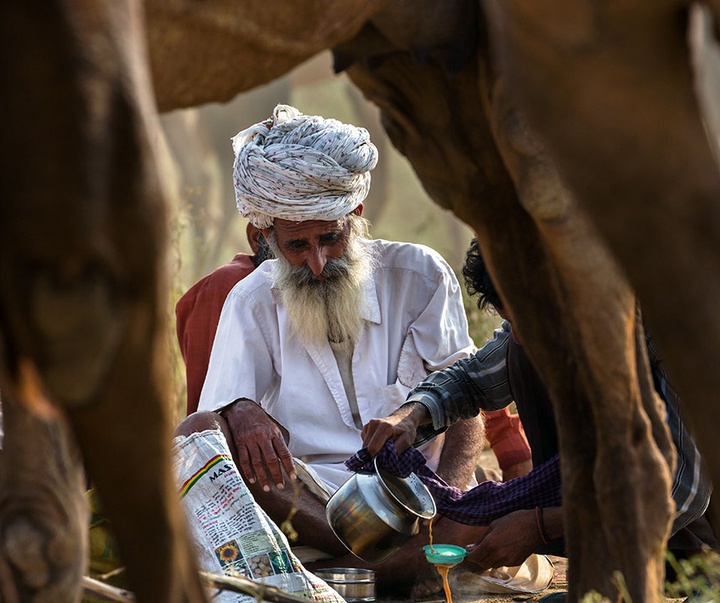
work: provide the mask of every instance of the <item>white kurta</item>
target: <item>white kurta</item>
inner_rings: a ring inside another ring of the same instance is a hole
[[[336,360],[328,343],[306,347],[293,336],[287,315],[270,276],[274,261],[267,261],[231,290],[223,306],[198,410],[218,410],[240,398],[256,401],[290,432],[289,452],[313,467],[331,493],[351,475],[342,463],[362,447],[361,432],[355,425]],[[438,253],[425,246],[374,240],[368,242],[380,259],[368,287],[369,307],[364,317],[365,323],[354,349],[352,367],[358,409],[363,425],[373,418],[386,416],[402,404],[409,390],[428,374],[470,354],[475,349],[468,330],[459,283],[451,269]],[[442,436],[422,449],[431,468],[436,468],[442,445]]]

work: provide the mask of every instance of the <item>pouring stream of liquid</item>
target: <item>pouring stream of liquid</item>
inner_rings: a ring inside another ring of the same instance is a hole
[[[448,577],[449,571],[455,565],[440,564],[434,563],[435,566],[442,580],[447,603],[452,603],[452,597],[450,589]],[[429,521],[429,542],[431,553],[435,552],[433,545],[433,534],[432,529],[434,518]]]
[[[455,565],[434,564],[443,581],[443,586],[447,602],[448,603],[452,603],[452,597],[450,589],[448,577],[449,571]]]

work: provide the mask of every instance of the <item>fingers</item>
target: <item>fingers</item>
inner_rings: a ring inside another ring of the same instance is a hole
[[[379,419],[372,419],[364,426],[362,432],[363,446],[367,448],[369,453],[373,458],[381,450],[386,441],[394,435],[393,427],[384,421]]]
[[[475,566],[474,571],[482,572],[493,567],[497,556],[497,552],[493,542],[493,530],[491,528],[479,535],[474,543],[464,546],[468,550],[468,554],[465,560],[470,564]]]
[[[258,483],[265,492],[269,492],[272,486],[283,489],[285,484],[284,474],[293,480],[298,477],[291,454],[287,447],[285,436],[286,430],[256,404],[249,400],[241,399],[229,406],[224,415],[227,420],[235,445],[239,467],[244,478],[251,484]]]
[[[293,481],[297,479],[297,474],[294,463],[293,458],[286,445],[283,439],[283,450],[278,451],[278,456],[280,460],[280,463],[284,470],[286,475]]]
[[[273,485],[279,489],[283,489],[285,485],[284,472],[291,480],[295,480],[297,475],[292,456],[280,435],[270,440],[266,439],[258,442],[248,442],[243,445],[237,445],[238,460],[242,473],[250,484],[258,483],[264,492],[269,492]]]
[[[241,473],[248,483],[253,484],[257,481],[251,460],[248,448],[243,444],[236,441],[236,451],[238,463]]]
[[[428,411],[423,405],[417,402],[412,402],[403,405],[389,416],[379,419],[372,419],[363,427],[362,434],[363,445],[367,448],[370,455],[374,457],[391,437],[395,442],[395,446],[398,453],[404,452],[414,444],[418,426],[428,418]]]
[[[258,480],[264,491],[270,491],[270,485],[273,484],[279,489],[283,489],[285,484],[283,468],[292,480],[296,475],[295,469],[291,454],[287,448],[282,437],[278,437],[260,447],[262,456],[259,466],[256,461],[252,463]]]
[[[493,551],[490,547],[482,546],[480,542],[465,546],[469,552],[465,560],[469,564],[475,566],[475,571],[482,572],[487,570],[493,567]]]
[[[415,439],[414,433],[412,436],[405,432],[402,432],[395,440],[395,445],[396,451],[399,455],[406,451],[406,450],[410,448]]]
[[[466,547],[469,553],[465,560],[474,567],[474,571],[481,572],[495,567],[520,565],[535,549],[524,539],[516,541],[503,530],[495,530],[491,528],[485,535],[481,537],[473,544]]]
[[[369,453],[373,457],[378,454],[386,442],[390,439],[394,439],[396,451],[400,454],[412,446],[415,439],[415,429],[409,422],[403,421],[396,423],[387,419],[371,419],[362,429],[363,446],[367,448]]]

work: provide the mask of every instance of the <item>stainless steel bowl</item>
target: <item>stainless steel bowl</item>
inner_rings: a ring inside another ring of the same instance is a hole
[[[314,571],[315,575],[324,580],[327,584],[333,588],[349,603],[358,602],[371,602],[376,600],[375,571],[356,568],[325,568]]]
[[[417,533],[420,519],[431,519],[436,513],[435,503],[429,491],[416,475],[412,474],[406,478],[399,478],[379,468],[375,462],[375,474],[356,473],[337,490],[326,505],[326,516],[332,529],[341,542],[356,556],[368,562],[379,562],[388,558]]]

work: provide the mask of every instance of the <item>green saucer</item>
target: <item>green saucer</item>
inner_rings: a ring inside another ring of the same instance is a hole
[[[463,561],[468,552],[467,550],[459,546],[444,544],[426,545],[422,547],[425,553],[428,562],[435,564],[450,565],[456,565]]]

